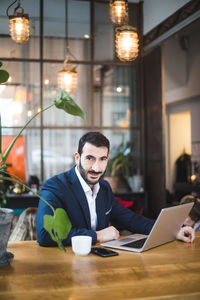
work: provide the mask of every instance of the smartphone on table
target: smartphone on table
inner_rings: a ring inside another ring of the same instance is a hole
[[[118,254],[119,253],[112,250],[103,248],[104,247],[94,247],[92,248],[91,249],[91,253],[95,254],[102,257],[106,257],[117,256]]]

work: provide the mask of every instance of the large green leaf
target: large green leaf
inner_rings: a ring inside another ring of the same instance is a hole
[[[56,242],[60,250],[65,251],[66,251],[65,247],[63,246],[62,241],[58,236],[54,230],[54,216],[48,215],[44,215],[44,227],[46,231],[50,234],[52,240]]]
[[[54,220],[52,215],[44,215],[44,226],[45,230],[49,233],[52,239],[52,240],[56,242],[56,238],[55,238],[53,230],[54,224]]]
[[[73,100],[64,90],[61,90],[60,95],[55,101],[54,103],[57,108],[62,109],[66,112],[72,115],[79,116],[83,119],[86,120],[86,118],[85,114],[81,109]]]
[[[53,241],[55,241],[58,245],[58,246],[61,250],[66,251],[61,241],[67,237],[71,229],[71,223],[67,215],[65,210],[61,208],[57,208],[55,211],[55,212],[54,216],[49,215],[45,215],[44,218],[44,226],[45,230],[49,233]]]
[[[9,77],[9,73],[5,70],[0,70],[0,84],[6,82],[7,81]],[[0,63],[0,67],[3,65],[1,61]]]
[[[5,70],[0,70],[0,84],[3,83],[5,83],[8,79],[9,77],[9,73]]]
[[[57,208],[55,211],[54,224],[54,228],[55,232],[57,232],[59,238],[61,239],[65,239],[68,235],[71,229],[71,223],[65,210],[61,208]]]

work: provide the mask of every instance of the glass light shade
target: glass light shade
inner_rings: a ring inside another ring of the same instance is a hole
[[[110,18],[112,22],[113,23],[117,25],[121,25],[125,22],[128,15],[128,5],[127,1],[122,0],[120,1],[111,0],[109,5],[110,7]]]
[[[127,25],[123,25],[125,26],[118,27],[116,30],[115,41],[116,54],[118,58],[122,61],[131,61],[137,58],[139,50],[139,42],[138,35],[135,28],[131,26]]]
[[[24,14],[18,13],[14,15],[9,17],[9,28],[11,39],[15,42],[21,44],[27,42],[29,39],[29,31],[30,33],[29,24],[29,18],[27,14]]]
[[[58,72],[57,80],[58,86],[59,87],[66,91],[69,94],[73,94],[75,91],[77,87],[78,79],[77,73],[75,69],[76,68],[69,64],[68,65],[64,65],[64,66],[61,71]]]

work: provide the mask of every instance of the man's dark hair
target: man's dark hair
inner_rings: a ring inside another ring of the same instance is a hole
[[[82,150],[85,144],[85,143],[89,143],[97,147],[101,147],[103,146],[108,148],[108,152],[109,154],[110,144],[109,140],[104,136],[104,135],[99,132],[88,132],[80,138],[78,148],[78,152],[81,156],[82,152]]]

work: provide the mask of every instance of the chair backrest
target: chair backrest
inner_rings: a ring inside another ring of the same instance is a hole
[[[9,238],[9,241],[17,241],[32,240],[36,240],[36,218],[37,208],[35,208],[29,207],[22,212],[13,230]]]

